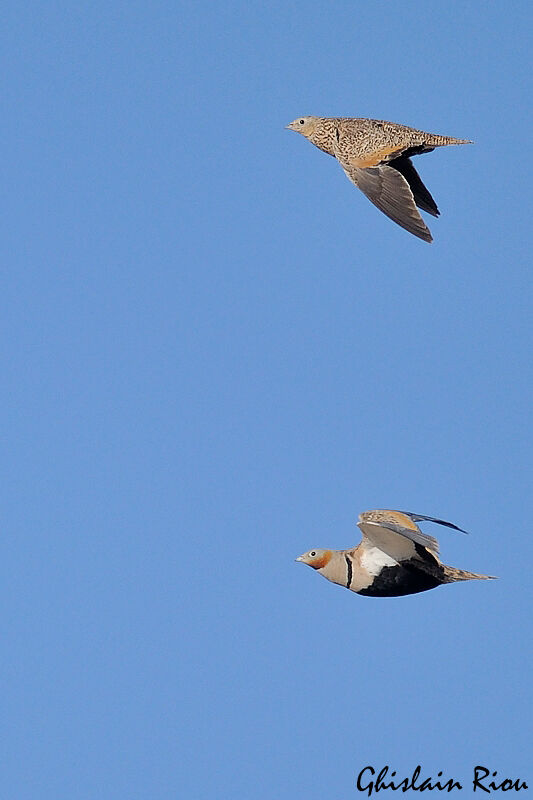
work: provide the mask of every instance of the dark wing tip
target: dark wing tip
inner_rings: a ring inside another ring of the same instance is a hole
[[[444,520],[424,515],[416,514],[409,512],[402,512],[403,513],[410,517],[414,522],[423,521],[430,521],[440,525],[445,526],[463,533],[468,534],[468,531],[465,530],[454,524]]]
[[[429,243],[433,241],[431,233],[417,210],[412,191],[407,181],[401,172],[388,165],[379,165],[381,166],[361,169],[357,170],[354,182],[383,213],[407,231],[419,238]]]
[[[408,183],[414,198],[415,203],[419,208],[435,217],[439,217],[440,213],[435,201],[431,194],[421,179],[410,158],[404,154],[401,156],[388,162],[388,165],[394,168],[401,173]]]

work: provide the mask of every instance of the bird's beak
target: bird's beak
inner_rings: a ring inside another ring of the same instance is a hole
[[[304,560],[304,559],[303,555],[300,556],[295,559],[296,562],[303,562]]]

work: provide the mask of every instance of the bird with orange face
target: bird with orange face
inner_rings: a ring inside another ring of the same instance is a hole
[[[436,539],[422,532],[416,523],[420,521],[429,521],[463,532],[458,526],[440,519],[423,515],[391,510],[374,510],[360,513],[358,525],[363,534],[362,543],[348,550],[313,549],[298,557],[296,561],[307,564],[329,580],[361,595],[376,597],[394,597],[417,593],[431,589],[443,584],[476,579],[482,580],[493,579],[494,576],[473,573],[442,564],[438,557],[439,547]]]

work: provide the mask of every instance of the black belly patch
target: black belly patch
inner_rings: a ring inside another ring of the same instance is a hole
[[[379,597],[403,596],[428,590],[436,587],[444,582],[444,570],[440,564],[431,565],[410,560],[403,562],[402,566],[384,567],[374,579],[371,585],[358,591],[360,595]]]

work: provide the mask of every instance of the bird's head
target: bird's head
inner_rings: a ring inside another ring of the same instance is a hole
[[[287,129],[300,133],[307,138],[312,136],[317,126],[318,118],[311,116],[301,117],[296,119],[287,126]]]
[[[332,558],[332,551],[327,549],[313,549],[296,558],[296,562],[301,562],[306,564],[317,570],[326,566]]]

